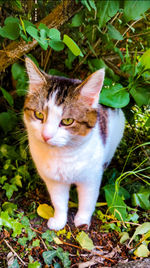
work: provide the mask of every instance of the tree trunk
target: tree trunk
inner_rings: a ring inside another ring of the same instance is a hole
[[[51,13],[35,25],[37,26],[41,23],[44,23],[47,27],[52,28],[58,28],[67,21],[76,13],[81,9],[81,5],[75,3],[75,0],[63,0]],[[38,41],[34,40],[32,42],[26,43],[25,41],[21,40],[20,42],[12,41],[4,50],[0,50],[0,72],[5,71],[5,70],[8,66],[12,64],[18,59],[33,49],[38,45]]]

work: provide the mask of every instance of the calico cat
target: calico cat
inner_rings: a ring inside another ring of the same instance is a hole
[[[54,216],[48,220],[48,228],[57,230],[61,229],[65,226],[67,219],[69,192],[71,184],[76,184],[79,200],[79,207],[74,221],[76,227],[85,224],[89,225],[99,193],[100,186],[104,169],[110,162],[119,143],[122,137],[124,128],[124,117],[123,112],[119,109],[111,109],[98,104],[100,91],[102,87],[104,78],[104,69],[100,69],[91,75],[84,81],[49,75],[38,69],[31,59],[26,58],[26,67],[29,78],[29,87],[24,106],[24,121],[27,129],[30,151],[39,174],[46,184],[55,211]]]

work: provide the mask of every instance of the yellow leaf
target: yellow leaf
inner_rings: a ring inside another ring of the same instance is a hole
[[[59,245],[59,244],[63,244],[63,243],[58,237],[54,237],[53,239],[55,243]]]
[[[150,253],[150,252],[147,247],[147,246],[143,244],[141,245],[134,251],[134,255],[138,257],[148,257]]]
[[[54,213],[54,209],[50,206],[46,204],[40,204],[37,209],[37,214],[41,217],[45,219],[50,219],[48,218],[53,217]]]

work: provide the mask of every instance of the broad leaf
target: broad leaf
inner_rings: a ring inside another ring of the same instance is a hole
[[[137,235],[142,235],[150,231],[150,222],[146,222],[137,227],[132,237],[131,238],[129,243],[131,243],[132,239],[133,241]]]
[[[116,193],[115,190],[115,186],[109,184],[104,187],[106,201],[107,201],[108,208],[110,213],[114,215],[117,219],[125,221],[126,220],[127,212],[127,207],[124,201],[122,200],[125,199],[118,194],[120,193]]]
[[[19,268],[20,267],[18,263],[17,258],[15,258],[12,264],[7,267],[12,268]]]
[[[108,106],[115,108],[121,108],[126,106],[129,102],[130,101],[129,94],[126,90],[121,84],[116,84],[109,87],[104,87],[100,95],[100,103],[105,105]]]
[[[30,263],[28,264],[28,268],[38,268],[42,267],[41,263],[37,262],[39,261],[34,261],[36,262]]]
[[[128,1],[130,0],[125,0],[124,3],[124,11],[123,9],[124,16],[127,22],[131,20],[136,20],[140,18],[140,15],[144,14],[144,12],[148,10],[150,7],[150,1],[146,1],[132,0]]]
[[[53,250],[49,251],[43,252],[42,257],[43,255],[44,261],[47,265],[51,265],[52,264],[52,260],[56,257],[57,253],[56,250]]]
[[[64,49],[64,45],[62,41],[52,40],[51,39],[48,43],[50,47],[56,51],[60,51]]]
[[[8,22],[10,23],[6,23],[8,24],[2,28],[1,26],[0,29],[0,35],[5,38],[7,38],[11,40],[15,40],[18,39],[18,38],[20,34],[20,29],[18,23],[15,22],[11,23],[13,22]]]
[[[111,1],[113,0],[109,0],[105,1],[97,1],[97,16],[99,19],[99,26],[100,28],[104,26],[105,26],[106,23],[116,14],[119,9],[119,0]]]
[[[69,36],[65,34],[63,38],[63,41],[68,47],[75,56],[80,56],[78,55],[82,56],[83,56],[83,55],[79,47],[78,46]]]
[[[54,231],[47,230],[47,231],[42,234],[42,238],[47,240],[48,242],[52,242],[55,236],[56,236],[54,232]]]
[[[0,87],[1,90],[5,99],[6,99],[9,104],[9,105],[13,107],[14,102],[13,98],[10,94],[10,93],[6,91],[6,90]]]
[[[147,210],[149,210],[150,208],[150,200],[149,202],[150,196],[150,192],[149,190],[145,190],[137,193],[134,193],[132,196],[132,205],[135,206],[139,206],[144,209]]]
[[[142,67],[143,65],[145,69],[150,69],[150,49],[148,49],[142,56],[140,59],[140,61],[142,65]]]
[[[53,217],[54,213],[54,211],[52,207],[46,204],[40,204],[37,209],[37,211],[38,215],[45,219],[50,219],[48,218]]]
[[[142,244],[134,251],[134,255],[138,257],[148,257],[150,253],[150,252],[147,246],[143,244]]]
[[[150,103],[150,90],[149,86],[144,86],[146,87],[141,88],[143,87],[133,87],[130,91],[130,92],[136,103],[140,108],[143,105],[149,105]]]
[[[120,33],[112,24],[108,24],[107,29],[108,27],[108,34],[111,39],[119,40],[123,40],[123,37]]]
[[[49,29],[48,36],[50,39],[60,41],[61,40],[60,31],[54,28],[50,28],[52,29]]]
[[[74,27],[78,27],[82,24],[83,20],[83,16],[84,14],[82,11],[78,13],[72,18],[72,21],[71,26]]]
[[[87,234],[83,231],[81,233],[80,231],[76,237],[76,239],[81,246],[83,248],[88,250],[92,250],[94,247],[93,241],[91,240]]]
[[[18,191],[18,187],[17,189],[16,185],[7,183],[5,183],[3,187],[1,188],[5,190],[6,190],[6,195],[8,198],[9,200],[11,198],[14,192],[14,191]]]

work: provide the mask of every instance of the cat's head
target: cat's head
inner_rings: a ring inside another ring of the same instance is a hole
[[[29,87],[24,106],[24,120],[27,128],[28,134],[32,138],[50,145],[59,147],[64,146],[70,146],[80,142],[82,140],[88,135],[95,125],[97,120],[97,110],[100,91],[102,87],[104,78],[104,69],[100,69],[91,75],[83,82],[79,80],[49,75],[39,70],[33,62],[28,58],[26,58],[26,66],[29,79]]]

